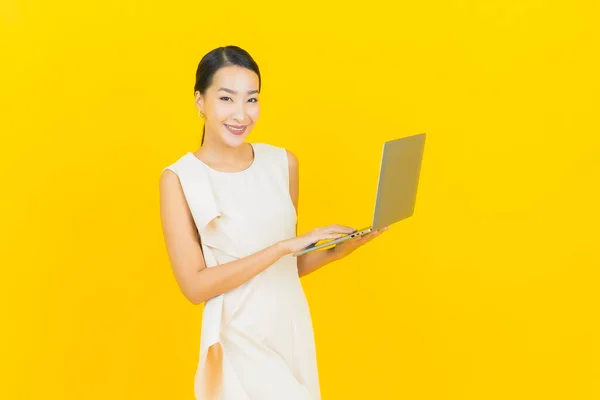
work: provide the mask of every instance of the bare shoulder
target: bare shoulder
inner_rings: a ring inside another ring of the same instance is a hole
[[[162,203],[164,204],[165,201],[170,203],[179,201],[184,199],[183,191],[178,175],[173,171],[169,169],[164,169],[159,178],[159,191]]]
[[[161,216],[166,235],[181,235],[181,231],[188,233],[193,232],[193,228],[191,215],[179,177],[175,172],[169,169],[165,169],[161,174],[159,180],[159,188]]]
[[[179,186],[179,179],[176,173],[170,169],[164,169],[161,173],[159,179],[159,186],[161,190],[166,188],[173,187],[173,185],[175,185]]]

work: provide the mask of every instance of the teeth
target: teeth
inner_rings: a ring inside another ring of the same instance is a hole
[[[228,128],[235,131],[241,131],[245,128],[241,127],[243,128],[235,128],[231,126],[227,125]]]

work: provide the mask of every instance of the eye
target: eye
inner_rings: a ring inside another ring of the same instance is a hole
[[[257,101],[258,103],[258,99],[256,98],[252,98],[248,100],[248,101],[256,103]]]
[[[229,101],[227,99],[231,100],[231,98],[229,97],[221,97],[220,99],[225,101]]]

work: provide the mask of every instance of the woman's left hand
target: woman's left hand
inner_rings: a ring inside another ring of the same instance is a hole
[[[332,251],[337,259],[340,259],[347,256],[360,247],[364,245],[379,236],[389,228],[389,225],[376,231],[371,232],[365,235],[360,236],[347,240],[336,245],[332,250]]]

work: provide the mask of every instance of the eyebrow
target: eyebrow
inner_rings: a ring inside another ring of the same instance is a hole
[[[226,88],[222,87],[218,89],[220,90],[218,91],[224,91],[231,94],[237,94],[237,92],[231,89]],[[247,92],[249,95],[259,93],[259,91],[257,90],[251,90]]]

